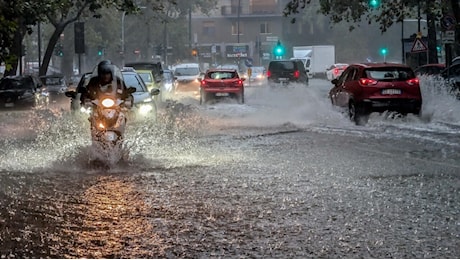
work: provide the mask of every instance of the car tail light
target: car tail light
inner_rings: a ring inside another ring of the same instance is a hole
[[[240,79],[236,81],[236,84],[240,86],[243,84],[243,81]]]
[[[337,69],[334,69],[334,74],[338,74],[339,73],[339,69],[335,68]]]
[[[377,80],[366,78],[361,78],[359,81],[362,86],[374,85],[377,84]]]
[[[267,71],[267,77],[271,77],[271,72],[269,71]]]
[[[294,70],[294,76],[295,78],[299,78],[300,77],[300,73],[297,69],[295,72]]]
[[[419,79],[417,78],[413,78],[406,81],[409,85],[418,85],[419,83]]]
[[[201,85],[202,87],[206,87],[207,85],[207,84],[206,80],[201,80]]]

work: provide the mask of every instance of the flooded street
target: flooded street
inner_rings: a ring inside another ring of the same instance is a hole
[[[100,167],[91,163],[89,123],[84,116],[75,116],[64,110],[0,111],[0,258],[459,258],[460,249],[460,103],[453,97],[437,92],[428,79],[422,85],[424,102],[421,117],[372,114],[366,126],[356,126],[339,110],[331,106],[327,96],[329,82],[313,79],[308,88],[275,89],[248,87],[244,106],[230,100],[200,106],[194,96],[185,97],[160,109],[157,122],[130,122],[126,134],[130,160],[110,167]]]

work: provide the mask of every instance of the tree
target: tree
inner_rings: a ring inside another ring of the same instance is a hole
[[[18,57],[21,57],[24,51],[22,47],[22,40],[25,34],[32,34],[32,28],[40,19],[41,14],[45,11],[45,6],[43,2],[37,1],[18,0],[16,1],[0,1],[0,60],[6,63],[7,70],[6,71],[6,75],[10,75],[16,71]]]
[[[54,48],[60,37],[66,27],[82,18],[90,16],[97,18],[101,17],[100,11],[103,7],[112,8],[119,10],[125,10],[130,12],[139,10],[137,6],[132,0],[78,0],[74,1],[68,0],[46,0],[49,7],[49,11],[45,13],[48,22],[53,25],[55,29],[50,38],[44,55],[43,62],[40,67],[39,72],[40,75],[45,75],[47,71],[51,57],[52,57]],[[37,0],[41,2],[45,0]]]
[[[402,22],[404,18],[409,17],[415,13],[418,6],[427,16],[428,25],[429,59],[429,63],[437,63],[436,34],[435,22],[439,20],[443,13],[452,13],[459,22],[460,20],[460,5],[459,1],[453,0],[441,1],[423,0],[378,1],[377,6],[369,3],[369,0],[338,0],[334,1],[324,0],[318,0],[320,4],[319,12],[330,17],[331,23],[337,23],[343,21],[350,22],[354,24],[361,22],[364,19],[370,23],[375,22],[379,23],[381,32],[384,32],[396,22]],[[286,5],[283,14],[289,16],[299,13],[314,1],[310,0],[290,0]],[[354,25],[350,25],[350,30],[354,30]],[[294,17],[291,22],[296,22]]]

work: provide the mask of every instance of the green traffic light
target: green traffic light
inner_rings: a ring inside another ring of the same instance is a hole
[[[380,6],[380,0],[369,0],[369,6],[372,8],[376,8]]]
[[[102,51],[98,51],[98,56],[102,56]]]
[[[273,51],[275,56],[283,56],[285,53],[285,49],[283,45],[282,46],[279,40]]]
[[[283,53],[283,51],[281,47],[277,47],[275,50],[275,54],[278,56],[281,56]]]
[[[380,52],[382,55],[386,55],[388,51],[387,48],[382,48],[381,47]]]

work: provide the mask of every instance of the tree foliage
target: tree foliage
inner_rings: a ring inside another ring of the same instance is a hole
[[[0,60],[14,66],[8,66],[14,72],[17,58],[21,56],[21,44],[24,37],[25,33],[32,33],[32,28],[40,21],[51,24],[54,28],[53,34],[49,37],[42,63],[38,74],[42,75],[46,74],[55,47],[67,26],[77,21],[84,21],[93,18],[101,18],[105,9],[111,9],[115,11],[125,11],[127,15],[138,13],[140,6],[145,6],[150,9],[159,14],[163,13],[163,20],[172,16],[165,13],[165,7],[169,7],[166,12],[174,12],[179,17],[185,17],[189,10],[194,10],[198,8],[205,12],[215,6],[215,0],[108,0],[18,0],[12,1],[0,0]]]
[[[349,29],[352,30],[362,21],[367,21],[369,24],[375,22],[379,24],[382,33],[396,23],[402,22],[406,18],[417,16],[418,7],[422,14],[426,15],[428,23],[428,30],[430,62],[437,62],[436,47],[436,23],[444,14],[448,13],[453,14],[458,21],[460,21],[460,2],[455,0],[449,0],[445,1],[437,0],[404,0],[380,1],[380,4],[376,9],[369,5],[369,0],[318,0],[320,5],[318,12],[323,14],[329,17],[332,23],[338,23],[344,21],[350,23]],[[290,21],[294,23],[296,19],[295,15],[309,8],[315,0],[290,0],[285,7],[283,12],[284,16],[295,16]]]

